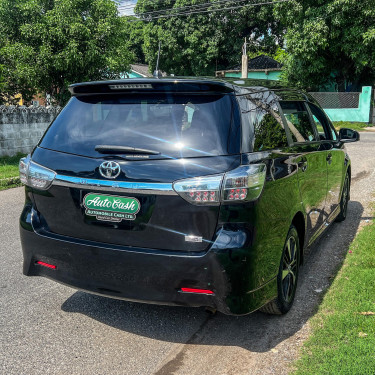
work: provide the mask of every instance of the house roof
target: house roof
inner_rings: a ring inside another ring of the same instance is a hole
[[[139,74],[143,77],[153,77],[153,74],[149,72],[149,66],[146,64],[132,64],[130,65],[132,71]],[[163,71],[161,72],[163,77],[167,76],[167,73]]]
[[[268,56],[264,55],[260,55],[248,61],[248,70],[281,70],[283,64],[280,63],[274,59]],[[241,70],[241,66],[238,65],[234,67],[230,70]]]
[[[138,73],[144,77],[152,77],[152,75],[149,71],[148,65],[146,64],[131,64],[131,70],[137,73]]]

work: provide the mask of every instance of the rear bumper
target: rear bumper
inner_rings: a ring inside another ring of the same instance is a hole
[[[78,289],[119,299],[157,304],[191,306],[205,306],[214,308],[226,314],[242,315],[257,309],[276,296],[276,278],[272,279],[255,290],[249,291],[244,288],[238,288],[239,283],[246,284],[247,275],[230,272],[243,268],[244,262],[242,257],[235,254],[233,249],[212,249],[207,252],[198,254],[178,254],[167,251],[110,246],[52,234],[39,228],[36,231],[32,222],[36,212],[26,206],[20,220],[20,232],[24,259],[23,272],[29,276],[43,276]],[[196,288],[214,291],[214,295],[186,293],[181,292],[181,288]],[[36,263],[39,261],[55,265],[56,269],[48,268]],[[238,249],[239,255],[244,253],[244,249]]]

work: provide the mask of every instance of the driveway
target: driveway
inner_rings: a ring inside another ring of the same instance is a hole
[[[333,280],[345,257],[350,243],[361,225],[370,219],[370,203],[375,184],[375,133],[361,133],[361,142],[347,146],[352,159],[353,172],[352,191],[347,220],[339,224],[334,224],[310,253],[301,271],[301,277],[294,307],[286,316],[272,316],[256,313],[243,317],[231,317],[220,314],[210,315],[202,309],[157,306],[131,303],[92,295],[63,286],[44,278],[37,277],[29,278],[22,275],[22,257],[18,232],[18,219],[23,203],[23,188],[18,188],[0,192],[0,253],[1,257],[0,290],[0,373],[8,375],[15,374],[160,374],[231,374],[235,375],[248,374],[286,374],[290,363],[297,357],[299,349],[309,333],[308,319],[314,314],[326,290]]]

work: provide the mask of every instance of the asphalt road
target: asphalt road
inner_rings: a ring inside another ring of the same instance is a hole
[[[347,147],[352,158],[353,171],[352,200],[349,206],[349,216],[344,223],[334,224],[311,252],[302,270],[295,306],[286,316],[269,316],[258,313],[238,318],[218,314],[211,316],[202,309],[156,306],[113,300],[80,292],[40,277],[26,277],[22,275],[22,257],[18,231],[18,218],[23,205],[23,188],[18,188],[0,192],[0,254],[1,258],[0,285],[0,373],[5,375],[18,374],[159,374],[234,374],[286,374],[290,363],[296,358],[299,349],[309,333],[308,320],[316,310],[325,292],[334,278],[359,227],[369,219],[369,208],[375,184],[375,133],[361,133],[362,141]]]

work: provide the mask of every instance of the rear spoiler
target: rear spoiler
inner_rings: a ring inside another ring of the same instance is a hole
[[[168,78],[170,79],[131,79],[107,81],[88,82],[75,84],[69,86],[69,90],[72,96],[99,94],[133,93],[177,92],[180,93],[197,93],[204,94],[227,93],[235,92],[234,91],[233,85],[226,82],[212,80],[174,79]]]

